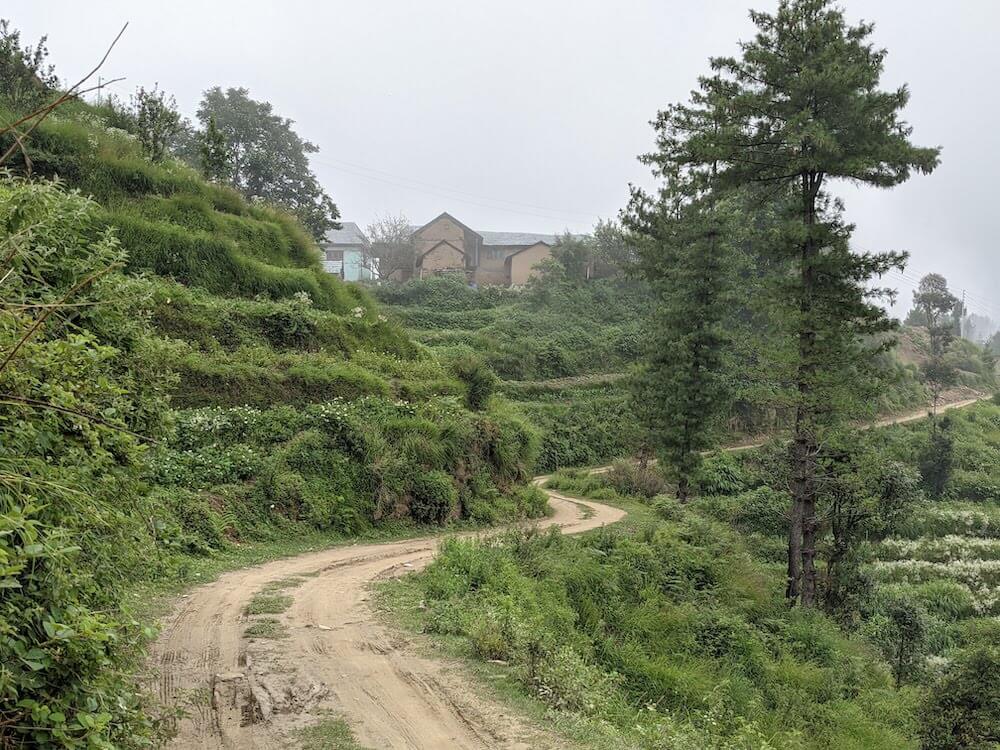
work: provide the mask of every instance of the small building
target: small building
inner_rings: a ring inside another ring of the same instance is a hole
[[[524,233],[479,231],[472,229],[451,215],[445,212],[426,224],[413,227],[414,267],[411,273],[399,272],[393,276],[398,280],[445,274],[464,274],[468,281],[477,285],[523,285],[538,272],[539,265],[551,255],[551,249],[557,242],[557,235]]]
[[[324,256],[322,263],[324,270],[347,281],[369,281],[377,278],[378,260],[372,254],[369,240],[355,222],[341,222],[341,229],[329,230],[322,245]]]

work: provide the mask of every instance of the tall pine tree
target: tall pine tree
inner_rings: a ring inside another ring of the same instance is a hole
[[[789,528],[787,597],[809,607],[816,601],[816,554],[819,457],[822,434],[849,416],[860,399],[851,399],[851,384],[863,381],[870,371],[874,353],[886,345],[873,335],[893,327],[878,302],[885,290],[871,289],[871,279],[905,263],[905,256],[894,253],[854,253],[848,245],[853,228],[841,219],[842,206],[827,191],[835,180],[888,188],[907,180],[914,171],[929,173],[938,163],[938,148],[917,148],[910,143],[911,129],[899,117],[910,96],[906,87],[886,92],[879,87],[886,52],[871,45],[871,24],[850,25],[830,0],[782,0],[775,14],[751,12],[758,31],[753,40],[741,44],[741,56],[712,59],[713,75],[702,78],[686,114],[688,129],[680,137],[660,137],[658,159],[680,170],[712,170],[712,189],[750,189],[774,202],[782,221],[765,249],[778,267],[792,270],[774,279],[775,302],[795,343],[789,364],[795,417],[790,451],[792,503]],[[661,135],[675,127],[676,110],[667,110],[655,123]]]
[[[654,154],[644,158],[666,182],[656,198],[636,190],[624,219],[639,254],[638,268],[654,289],[656,303],[647,356],[632,385],[638,413],[643,416],[649,441],[676,485],[678,499],[684,503],[693,492],[693,480],[701,460],[701,452],[712,447],[717,425],[728,411],[733,389],[726,365],[731,339],[725,322],[731,317],[731,296],[733,287],[732,206],[720,204],[710,187],[710,170],[667,171],[675,166]],[[683,108],[675,108],[672,127],[661,132],[661,138],[678,136],[674,128],[686,117]]]

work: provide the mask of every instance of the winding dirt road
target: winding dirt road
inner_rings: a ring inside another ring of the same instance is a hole
[[[503,748],[544,747],[548,742],[535,730],[505,716],[503,708],[476,696],[446,664],[420,656],[379,623],[368,599],[371,582],[418,569],[429,563],[443,537],[398,542],[339,547],[227,573],[214,582],[194,590],[164,622],[152,655],[161,699],[169,705],[182,707],[188,715],[180,722],[172,748],[230,748],[234,749],[295,747],[289,740],[290,730],[315,722],[325,710],[345,715],[361,744],[372,749]],[[269,585],[295,578],[305,579],[281,592],[294,598],[292,605],[276,618],[288,633],[283,639],[246,639],[244,630],[257,618],[244,613],[253,595]],[[578,533],[620,520],[625,512],[599,503],[568,498],[547,490],[554,515],[538,522],[539,526],[559,525],[565,533]]]
[[[396,542],[346,546],[298,556],[224,574],[216,581],[193,590],[164,622],[151,654],[160,697],[168,705],[186,710],[171,748],[224,748],[238,750],[296,747],[289,734],[330,711],[345,716],[361,744],[375,750],[413,750],[559,747],[558,741],[508,715],[469,688],[468,682],[445,662],[420,656],[399,636],[380,625],[368,599],[371,582],[422,568],[431,560],[444,536]],[[569,498],[547,489],[554,515],[537,523],[541,526],[559,525],[565,533],[579,533],[621,520],[625,512],[599,503]],[[256,592],[288,583],[280,592],[293,598],[289,609],[272,617],[287,635],[280,639],[246,638],[246,628],[263,617],[244,614]],[[912,421],[926,416],[926,410],[883,420],[882,425]],[[975,403],[975,398],[948,404],[943,409],[960,408]]]

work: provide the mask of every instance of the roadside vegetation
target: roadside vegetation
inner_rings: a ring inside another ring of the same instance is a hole
[[[505,683],[574,740],[593,747],[785,747],[930,748],[977,747],[1000,728],[995,708],[998,683],[996,617],[1000,577],[993,568],[1000,529],[1000,496],[994,480],[1000,470],[1000,406],[986,403],[947,415],[945,428],[955,449],[940,496],[933,492],[934,472],[927,461],[931,425],[927,421],[868,432],[848,484],[862,478],[854,517],[869,541],[845,559],[840,555],[848,487],[837,503],[822,507],[826,521],[819,533],[822,609],[788,608],[783,599],[788,493],[781,471],[781,445],[708,457],[696,475],[696,498],[680,506],[657,469],[622,463],[604,475],[572,470],[556,472],[547,485],[557,491],[625,507],[631,515],[619,526],[575,538],[519,530],[484,540],[452,541],[424,573],[382,586],[383,599],[409,627],[431,634],[460,656],[500,669]]]
[[[228,187],[177,157],[184,150],[155,129],[169,100],[146,91],[132,109],[71,99],[49,113],[44,106],[58,97],[58,78],[44,74],[45,54],[25,50],[16,32],[5,24],[0,29],[0,113],[5,124],[44,107],[18,127],[0,131],[0,152],[10,152],[0,179],[0,401],[0,746],[121,748],[153,746],[171,723],[135,684],[145,645],[154,634],[146,603],[133,592],[193,580],[225,564],[366,535],[419,534],[451,523],[485,524],[545,514],[544,496],[527,486],[539,445],[535,428],[493,391],[489,374],[476,359],[454,366],[436,359],[384,316],[368,294],[323,272],[312,234],[299,221],[328,221],[336,209],[315,195],[322,217],[308,211],[307,194],[286,195],[270,204],[250,184]],[[248,637],[281,636],[272,614],[282,601],[277,595],[259,599]]]

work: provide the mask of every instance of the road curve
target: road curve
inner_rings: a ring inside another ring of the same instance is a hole
[[[381,625],[368,600],[371,582],[422,568],[431,560],[444,536],[394,542],[337,547],[231,572],[181,598],[174,612],[165,619],[151,655],[158,693],[165,704],[185,710],[171,748],[248,750],[290,747],[290,731],[316,721],[326,710],[344,715],[362,745],[379,750],[418,750],[546,747],[550,740],[475,694],[460,676],[439,661],[418,655],[392,632]],[[290,607],[277,617],[288,636],[276,640],[247,639],[244,632],[252,620],[244,612],[252,597],[268,584],[292,577],[303,577],[302,583],[283,592],[294,598]],[[564,533],[579,533],[618,521],[625,515],[620,509],[547,491],[554,514],[536,523],[540,527],[559,525]],[[925,410],[881,420],[878,426],[907,422],[927,416]],[[941,410],[969,406],[976,398],[944,405]]]
[[[323,710],[344,715],[362,745],[376,749],[427,750],[441,748],[476,749],[537,747],[537,732],[504,715],[503,709],[475,696],[452,669],[436,661],[416,654],[380,623],[368,600],[371,582],[424,567],[433,558],[443,536],[379,544],[359,544],[310,553],[224,574],[218,580],[193,590],[164,622],[151,654],[159,696],[167,705],[182,708],[187,715],[179,722],[171,748],[288,748],[290,730],[315,722]],[[283,592],[293,597],[293,604],[277,617],[288,633],[282,640],[247,639],[243,634],[252,620],[244,614],[248,603],[266,584],[298,575],[305,581]],[[618,521],[625,515],[620,509],[547,491],[554,514],[537,522],[540,527],[559,525],[565,533],[579,533]]]

